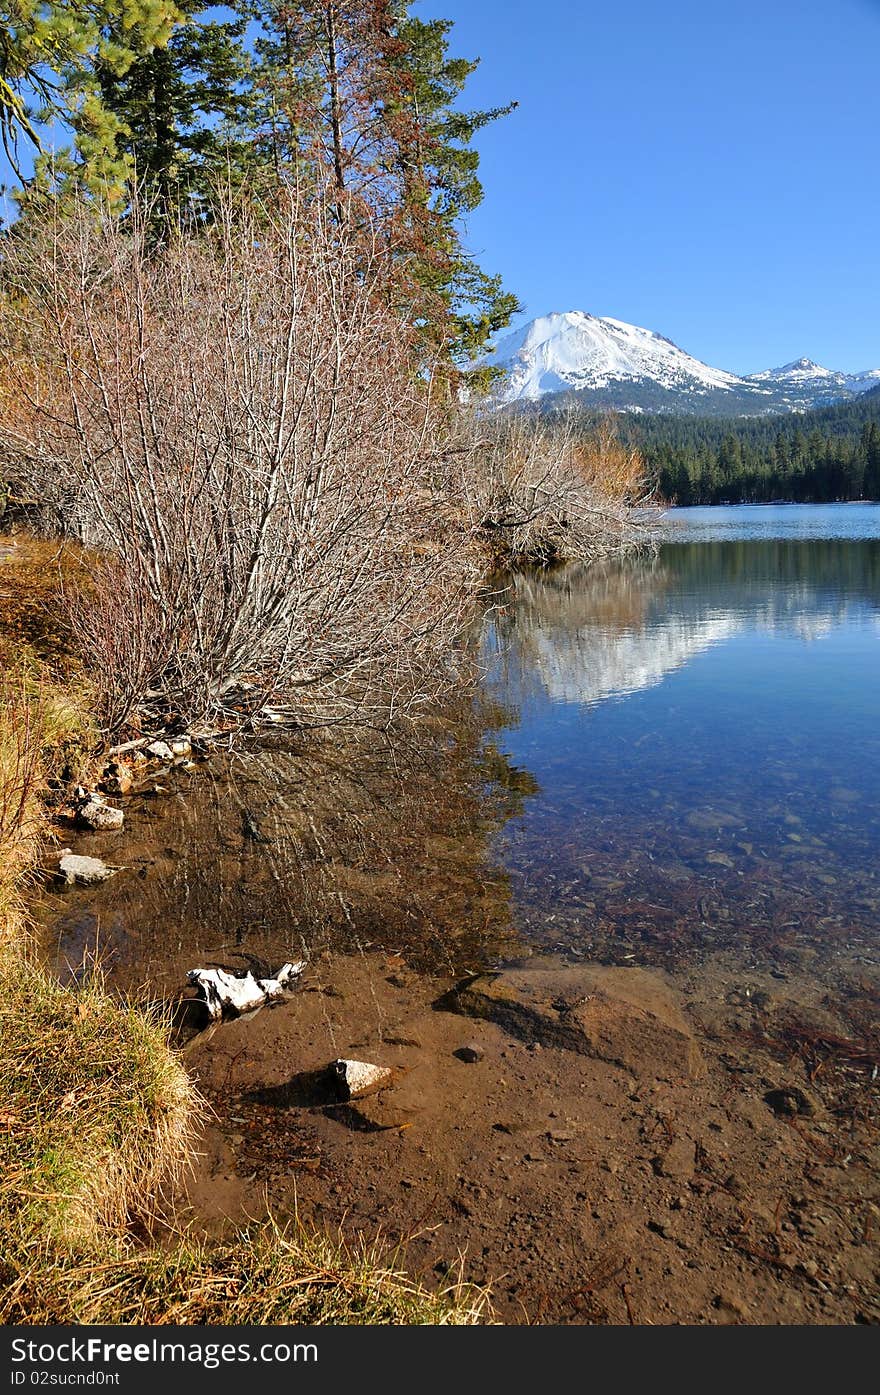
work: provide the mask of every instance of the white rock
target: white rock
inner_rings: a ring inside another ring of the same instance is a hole
[[[355,1060],[339,1059],[332,1063],[331,1068],[336,1078],[342,1095],[347,1099],[359,1098],[381,1089],[391,1083],[392,1071],[388,1068]]]
[[[114,831],[122,828],[124,821],[124,814],[122,810],[106,804],[101,798],[95,795],[90,798],[78,807],[76,813],[77,820],[85,827],[95,831]]]
[[[174,757],[189,757],[193,751],[189,737],[184,736],[173,739],[170,744],[170,749]],[[160,745],[165,743],[156,743]]]
[[[101,883],[113,875],[117,869],[109,867],[100,859],[72,853],[64,849],[59,859],[59,872],[69,886],[77,882],[84,885],[93,885]]]
[[[174,758],[174,753],[171,747],[166,742],[157,740],[149,744],[146,748],[146,754],[157,760],[170,761]]]

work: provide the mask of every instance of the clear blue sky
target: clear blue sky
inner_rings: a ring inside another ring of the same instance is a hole
[[[736,372],[756,371],[805,355],[831,367],[854,371],[880,365],[880,0],[487,0],[423,0],[415,13],[453,19],[452,51],[483,60],[468,85],[469,105],[493,105],[518,98],[520,108],[479,136],[485,202],[470,220],[468,241],[487,269],[499,271],[524,302],[529,316],[576,307],[645,325],[670,337],[699,358]]]
[[[752,372],[803,356],[851,372],[880,365],[880,0],[420,0],[416,14],[452,18],[451,52],[483,60],[465,90],[468,106],[494,106],[516,98],[520,108],[478,136],[485,201],[469,221],[468,242],[488,270],[499,271],[524,302],[528,316],[577,307],[659,330],[700,359],[735,372]]]

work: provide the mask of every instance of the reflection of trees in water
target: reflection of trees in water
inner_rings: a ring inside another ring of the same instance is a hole
[[[133,871],[106,884],[93,900],[100,909],[105,947],[119,946],[118,972],[126,978],[173,984],[198,961],[276,966],[279,959],[332,948],[342,950],[378,947],[402,953],[413,964],[447,971],[479,966],[510,943],[510,893],[506,874],[488,859],[488,841],[534,786],[483,739],[488,724],[499,725],[501,714],[463,706],[404,735],[315,739],[214,758],[187,781],[182,775],[174,793],[144,803],[146,817],[131,817],[125,856]],[[68,953],[84,926],[66,915],[58,926]]]
[[[880,612],[880,542],[802,541],[776,540],[674,544],[663,547],[656,558],[597,568],[569,568],[511,579],[506,600],[488,630],[487,645],[504,685],[520,699],[542,693],[561,701],[587,704],[653,686],[699,653],[741,631],[752,629],[790,633],[806,640],[822,636],[855,616],[877,617]]]
[[[772,598],[804,608],[843,614],[843,607],[862,602],[876,609],[880,600],[880,540],[806,540],[747,540],[676,544],[669,544],[662,549],[663,564],[675,579],[674,591],[705,596],[709,602],[722,595],[730,607],[741,610],[756,598]]]
[[[627,651],[626,638],[645,635],[651,607],[667,586],[666,568],[654,557],[590,567],[570,567],[512,577],[502,603],[486,630],[486,647],[503,690],[519,702],[543,693],[568,701],[593,701],[633,685],[639,666]]]

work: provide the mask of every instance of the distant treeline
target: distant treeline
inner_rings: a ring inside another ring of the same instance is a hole
[[[880,500],[880,387],[839,406],[791,416],[719,419],[653,414],[619,416],[619,433],[626,442],[639,447],[664,499],[683,505],[773,501],[822,502],[869,499]]]

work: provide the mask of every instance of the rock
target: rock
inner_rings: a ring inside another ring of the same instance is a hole
[[[133,781],[129,766],[114,761],[109,763],[105,768],[102,777],[102,788],[106,793],[116,795],[126,795],[131,789]]]
[[[242,831],[243,837],[260,844],[267,844],[271,841],[263,832],[253,815],[248,810],[242,810]]]
[[[157,740],[149,744],[146,748],[146,754],[156,760],[169,761],[173,760],[174,756],[173,750],[166,742]]]
[[[701,832],[710,832],[720,829],[738,828],[742,826],[744,820],[729,813],[705,808],[692,811],[686,817],[685,822],[692,828]]]
[[[859,801],[861,797],[858,791],[848,788],[840,786],[833,786],[830,792],[830,798],[835,801],[841,803],[855,803]]]
[[[783,1117],[811,1116],[816,1112],[814,1103],[799,1087],[783,1087],[765,1092],[764,1099],[776,1115]]]
[[[466,1044],[456,1049],[452,1054],[464,1063],[476,1063],[482,1060],[485,1054],[483,1048],[476,1044]]]
[[[94,831],[114,831],[122,828],[124,821],[124,815],[121,809],[106,804],[102,796],[98,792],[88,793],[79,786],[75,811],[76,820],[81,826]]]
[[[192,747],[191,742],[188,736],[181,736],[173,739],[170,743],[170,748],[171,752],[174,757],[189,757],[192,753]]]
[[[724,1318],[746,1320],[750,1309],[738,1295],[731,1293],[719,1293],[712,1300],[714,1308],[720,1311]]]
[[[69,886],[78,883],[85,885],[96,885],[111,877],[118,869],[109,867],[99,859],[83,855],[76,855],[66,849],[61,852],[59,860],[59,874]]]
[[[571,965],[550,957],[533,960],[528,966],[480,976],[446,995],[441,1005],[470,1016],[492,1020],[528,1044],[567,1049],[622,1066],[637,1077],[696,1076],[704,1074],[702,1056],[670,986],[658,971],[593,965]]]
[[[735,868],[735,864],[732,858],[727,854],[721,851],[713,850],[706,855],[706,861],[711,864],[718,865],[731,869]]]
[[[677,1137],[667,1150],[653,1159],[652,1165],[656,1174],[680,1181],[688,1181],[693,1177],[695,1169],[695,1143],[686,1137]]]
[[[335,1081],[340,1097],[344,1100],[358,1099],[375,1092],[390,1084],[393,1072],[388,1068],[354,1060],[338,1059],[331,1064],[329,1070]]]

